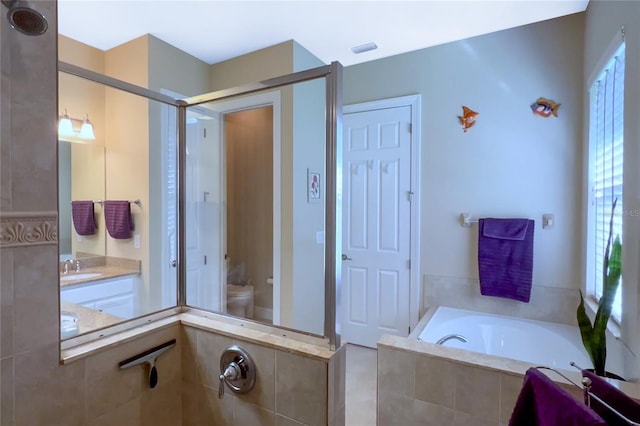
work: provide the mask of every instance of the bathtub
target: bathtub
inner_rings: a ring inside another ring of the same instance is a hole
[[[418,327],[410,336],[422,341],[433,343],[444,336],[451,334],[461,335],[469,339],[466,343],[453,339],[446,341],[443,345],[476,352],[519,360],[530,363],[568,370],[572,368],[569,362],[574,361],[579,367],[590,368],[592,364],[582,344],[578,327],[553,323],[444,307],[438,307],[422,330]]]

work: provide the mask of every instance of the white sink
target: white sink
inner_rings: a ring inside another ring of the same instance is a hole
[[[61,281],[66,281],[77,280],[94,278],[98,277],[102,275],[102,273],[73,273],[75,274],[66,275],[62,275],[60,278]]]

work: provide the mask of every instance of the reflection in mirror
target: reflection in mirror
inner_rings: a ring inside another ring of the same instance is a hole
[[[83,232],[79,233],[73,225],[72,214],[72,200],[86,200],[95,201],[94,206],[98,215],[103,206],[98,202],[104,200],[104,146],[97,144],[85,144],[59,140],[58,150],[59,156],[59,225],[60,261],[77,258],[105,256],[105,233],[98,228],[95,233]]]
[[[187,305],[322,335],[324,331],[324,256],[325,202],[324,190],[326,133],[325,124],[325,79],[319,79],[283,87],[277,90],[187,108],[187,133],[185,231],[187,282]]]
[[[176,259],[177,234],[176,141],[176,108],[72,75],[60,72],[59,93],[61,116],[65,108],[81,111],[90,116],[94,126],[95,140],[60,142],[59,175],[59,195],[61,236],[60,289],[62,338],[71,337],[176,305],[177,270],[172,260]]]

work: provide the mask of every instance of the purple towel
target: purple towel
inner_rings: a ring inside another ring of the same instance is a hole
[[[72,215],[74,227],[78,235],[85,236],[94,235],[96,232],[96,226],[94,214],[94,205],[93,201],[72,201]]]
[[[134,228],[131,213],[130,205],[129,201],[115,201],[109,200],[104,202],[104,212],[106,227],[110,236],[115,239],[127,239],[131,238],[131,232]]]
[[[567,392],[541,372],[531,367],[526,373],[523,385],[510,419],[509,426],[607,426],[606,422],[594,411],[574,398]]]
[[[479,219],[478,261],[481,295],[509,298],[529,303],[530,298],[532,279],[533,261],[534,221],[527,219],[487,219]]]
[[[633,400],[628,396],[602,378],[589,371],[583,370],[582,375],[591,379],[592,383],[591,392],[601,399],[628,419],[640,424],[640,403]],[[591,401],[591,407],[597,413],[606,421],[609,426],[626,426],[628,423],[592,398]]]

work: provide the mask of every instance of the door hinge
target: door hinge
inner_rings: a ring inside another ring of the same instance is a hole
[[[412,133],[412,123],[409,123],[408,125],[408,129],[409,133]]]
[[[408,199],[409,202],[413,202],[414,192],[412,191],[407,191]]]
[[[408,330],[408,334],[412,333],[411,332],[411,328],[409,325]]]
[[[205,254],[204,259],[204,265],[207,265],[207,257]]]
[[[203,130],[203,137],[206,138],[207,136],[207,130],[205,127]]]
[[[407,262],[408,269],[411,269],[411,260],[410,258]]]

